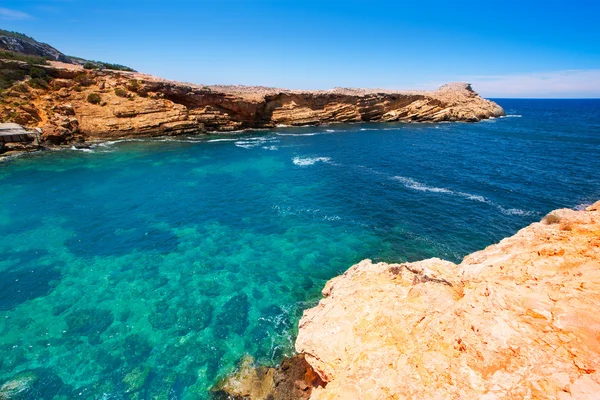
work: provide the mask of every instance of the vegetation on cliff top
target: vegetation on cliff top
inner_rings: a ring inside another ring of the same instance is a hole
[[[47,65],[49,60],[47,57],[43,57],[25,54],[6,50],[0,50],[0,59],[14,60],[19,61],[27,62],[28,64]]]
[[[0,58],[17,60],[35,63],[46,63],[47,60],[55,60],[73,64],[83,65],[87,69],[107,69],[134,72],[136,70],[124,65],[84,59],[79,57],[67,56],[53,47],[45,43],[40,42],[29,36],[18,32],[4,30],[0,29],[0,37],[7,37],[13,39],[0,44]],[[16,40],[16,46],[14,39]]]
[[[34,40],[35,42],[35,39],[22,33],[0,29],[0,36],[5,36],[17,38],[27,40]]]

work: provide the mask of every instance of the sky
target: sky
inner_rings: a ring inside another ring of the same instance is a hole
[[[130,0],[1,0],[0,5],[0,28],[24,33],[53,46],[68,55],[127,65],[139,71],[175,80],[205,84],[237,84],[270,86],[297,89],[329,89],[335,87],[363,87],[393,89],[433,89],[447,82],[471,82],[475,90],[486,97],[581,98],[600,98],[600,0],[476,0],[387,0],[342,1],[334,0],[196,0],[146,1]]]

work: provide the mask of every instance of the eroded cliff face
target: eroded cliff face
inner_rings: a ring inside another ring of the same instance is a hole
[[[311,399],[592,399],[597,399],[600,393],[600,216],[600,201],[585,211],[558,210],[507,239],[466,257],[460,265],[438,259],[402,264],[373,263],[365,260],[328,282],[323,291],[324,297],[316,307],[306,310],[300,322],[296,348],[327,384],[312,391]]]
[[[337,89],[329,91],[295,91],[260,87],[204,86],[174,82],[138,73],[104,70],[85,70],[78,66],[56,63],[49,66],[41,66],[51,78],[46,88],[30,85],[27,79],[4,91],[0,105],[0,118],[5,122],[14,122],[32,128],[41,128],[43,140],[48,144],[62,144],[107,138],[185,134],[212,131],[223,132],[244,129],[273,127],[280,124],[291,125],[317,124],[339,122],[380,121],[473,121],[504,115],[504,111],[497,104],[479,97],[468,84],[450,84],[432,92],[394,92],[390,91]],[[27,68],[22,62],[3,60],[0,67],[12,69]]]

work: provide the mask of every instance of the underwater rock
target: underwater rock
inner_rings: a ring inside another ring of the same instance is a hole
[[[56,398],[54,396],[65,396],[65,398],[69,398],[71,392],[71,388],[63,383],[61,379],[49,369],[40,368],[34,370],[24,371],[18,374],[0,386],[0,400],[15,400]]]
[[[152,347],[147,339],[139,334],[135,333],[135,334],[130,335],[125,339],[124,348],[124,354],[125,360],[131,363],[137,363],[142,361],[149,357],[152,350]]]
[[[122,381],[125,385],[125,393],[131,393],[136,392],[142,389],[150,373],[150,367],[136,367],[125,376]]]
[[[44,266],[33,267],[23,266],[17,266],[3,272],[0,282],[0,311],[7,311],[29,300],[46,295],[54,289],[53,282],[61,279],[61,273],[57,268]]]
[[[248,325],[248,316],[250,305],[247,295],[241,292],[240,294],[236,295],[231,298],[223,305],[222,310],[217,317],[217,323],[222,328],[226,328],[229,335],[229,331],[242,335],[245,331]]]
[[[170,329],[177,324],[178,319],[177,310],[176,308],[171,306],[168,300],[164,299],[156,303],[151,314],[149,315],[148,320],[152,326],[154,328],[158,330],[166,330]]]
[[[84,309],[76,310],[66,316],[66,320],[70,334],[85,336],[95,336],[99,335],[103,332],[113,323],[114,319],[112,312],[104,309],[93,309]]]
[[[30,371],[31,372],[24,372],[17,375],[7,382],[0,386],[0,400],[19,399],[25,399],[31,396],[34,385],[39,379],[35,373]]]

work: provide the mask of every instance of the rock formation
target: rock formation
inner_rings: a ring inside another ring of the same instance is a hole
[[[384,121],[474,121],[504,115],[504,111],[496,104],[477,95],[468,84],[453,84],[442,86],[438,91],[404,92],[376,90],[338,89],[326,91],[298,91],[258,87],[220,86],[202,86],[175,82],[133,72],[105,70],[85,70],[81,66],[53,62],[49,66],[40,65],[32,69],[31,65],[15,60],[0,60],[0,68],[6,70],[27,71],[28,76],[4,90],[0,104],[0,117],[3,122],[15,122],[30,128],[42,128],[42,138],[49,146],[83,141],[142,136],[175,135],[214,131],[231,131],[245,129],[274,127],[278,125],[299,125],[341,122]],[[33,74],[44,77],[34,79],[29,76]]]
[[[323,385],[322,381],[306,361],[302,354],[286,359],[277,367],[256,366],[251,356],[242,359],[236,373],[219,383],[211,392],[213,399],[241,400],[245,399],[260,400],[304,400],[309,399],[313,388]]]
[[[314,308],[306,310],[300,322],[296,350],[302,354],[327,385],[312,391],[312,399],[597,399],[600,394],[600,219],[600,201],[585,211],[557,210],[513,236],[466,257],[460,265],[438,259],[402,264],[373,263],[367,259],[349,269],[346,273],[329,281],[323,290],[324,299]]]

